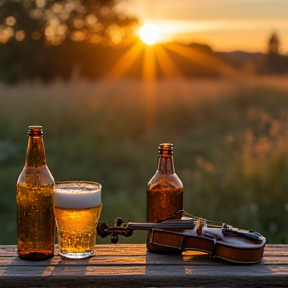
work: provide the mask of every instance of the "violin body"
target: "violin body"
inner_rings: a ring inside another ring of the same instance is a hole
[[[241,236],[227,235],[223,236],[217,229],[219,228],[207,228],[203,235],[199,235],[194,231],[189,231],[185,230],[181,232],[169,231],[170,230],[154,229],[152,231],[152,237],[153,243],[161,249],[161,247],[174,248],[174,249],[182,252],[188,250],[195,250],[208,253],[211,257],[220,259],[239,264],[252,264],[260,262],[263,256],[266,240],[264,237],[260,240],[251,239]]]
[[[169,247],[169,253],[177,253],[189,250],[195,250],[207,253],[213,258],[217,258],[234,263],[245,264],[252,264],[260,262],[262,259],[266,242],[266,238],[256,231],[239,229],[227,224],[223,223],[219,225],[210,224],[207,220],[193,216],[182,211],[179,211],[175,217],[169,217],[169,219],[158,223],[144,223],[130,222],[124,226],[121,218],[116,218],[115,226],[109,227],[104,223],[97,224],[97,234],[104,238],[111,234],[111,242],[117,243],[118,239],[118,234],[128,237],[132,235],[133,230],[151,230],[151,236],[149,240],[159,251],[165,253]],[[179,212],[183,217],[183,213],[188,216],[179,218]]]

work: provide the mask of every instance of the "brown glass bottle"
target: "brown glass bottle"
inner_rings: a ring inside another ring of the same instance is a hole
[[[17,250],[20,258],[26,260],[43,260],[52,257],[54,254],[55,228],[55,223],[53,211],[53,194],[55,181],[46,164],[46,158],[43,137],[43,133],[42,126],[28,126],[28,144],[25,165],[21,173],[18,178],[17,185],[17,193],[16,197],[17,207],[17,231],[18,235],[17,244]]]
[[[173,156],[173,144],[169,143],[164,143],[159,145],[158,150],[159,154],[157,170],[155,174],[148,183],[147,192],[147,222],[160,222],[164,220],[169,216],[183,209],[183,184],[175,172]],[[178,250],[171,248],[157,246],[153,242],[152,233],[148,231],[147,244],[147,249],[154,252],[167,253],[174,253]]]

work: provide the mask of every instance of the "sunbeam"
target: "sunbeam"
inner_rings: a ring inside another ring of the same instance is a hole
[[[146,46],[144,52],[143,66],[142,70],[143,74],[143,80],[146,81],[155,81],[157,77],[156,66],[155,50],[153,46]]]
[[[174,63],[169,56],[167,52],[163,47],[163,45],[157,45],[155,48],[156,59],[158,60],[159,65],[163,71],[163,72],[165,75],[165,77],[172,78],[182,77],[183,76],[178,68]]]
[[[144,48],[145,47],[143,43],[139,41],[134,44],[119,60],[115,65],[108,75],[107,78],[109,79],[118,78],[118,79],[125,75],[126,72],[131,68],[135,61],[140,55]]]
[[[168,43],[164,46],[166,47],[170,50],[204,67],[208,68],[213,71],[218,72],[222,75],[228,76],[232,76],[237,74],[236,70],[219,59],[212,55],[210,55],[201,51],[187,47],[184,46],[177,43]]]
[[[145,96],[145,105],[146,129],[149,130],[154,127],[156,119],[156,81],[157,77],[156,70],[156,63],[155,46],[146,46],[144,51],[143,68],[143,92]]]

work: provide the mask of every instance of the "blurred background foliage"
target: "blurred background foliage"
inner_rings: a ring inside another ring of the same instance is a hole
[[[123,14],[115,10],[115,0],[66,0],[62,1],[40,0],[3,0],[0,4],[0,76],[3,81],[13,82],[25,79],[37,78],[46,80],[50,80],[58,76],[68,79],[74,70],[83,66],[83,75],[87,74],[92,77],[101,72],[101,65],[109,61],[109,51],[111,54],[111,47],[121,46],[131,41],[133,28],[137,23],[137,19]],[[96,67],[100,67],[93,75],[88,74]],[[94,62],[95,66],[88,68],[90,61]]]
[[[37,83],[18,84],[13,86],[0,85],[0,165],[0,212],[1,222],[0,241],[7,244],[16,243],[16,225],[15,184],[24,164],[27,144],[27,126],[33,124],[43,125],[48,166],[56,180],[80,179],[98,181],[103,184],[103,212],[100,220],[113,224],[114,217],[121,216],[126,221],[146,221],[146,185],[155,172],[158,158],[157,147],[160,142],[172,142],[175,146],[175,169],[184,184],[184,208],[192,214],[217,221],[223,221],[238,227],[257,230],[267,237],[269,243],[288,243],[288,227],[286,222],[288,210],[288,174],[287,133],[288,85],[287,78],[278,77],[265,78],[162,81],[146,83],[144,90],[142,81],[132,80],[87,82],[82,79],[69,84],[59,80],[48,85]],[[133,238],[121,239],[121,242],[146,242],[142,232],[136,232]]]

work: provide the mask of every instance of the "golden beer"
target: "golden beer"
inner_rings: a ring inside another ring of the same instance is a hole
[[[79,181],[73,182],[71,181],[57,182],[54,193],[54,213],[58,232],[59,250],[59,254],[65,258],[76,259],[81,259],[89,257],[93,255],[96,241],[96,226],[100,217],[102,207],[101,200],[101,187],[100,183]]]
[[[45,187],[31,187],[19,186],[17,192],[17,212],[18,234],[18,239],[17,246],[20,259],[37,260],[45,259],[53,256],[54,250],[54,236],[55,224],[53,212],[53,201],[52,197],[53,193],[53,185]]]

